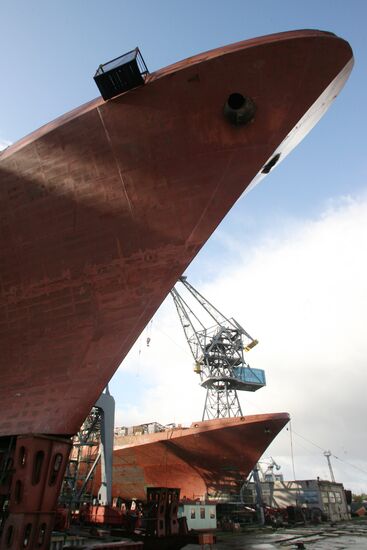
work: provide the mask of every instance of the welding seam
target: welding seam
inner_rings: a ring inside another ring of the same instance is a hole
[[[122,186],[124,193],[130,212],[132,218],[134,218],[134,214],[131,202],[127,192],[126,185],[123,178],[121,169],[117,158],[116,157],[112,143],[112,141],[107,128],[105,124],[99,107],[97,107],[97,111],[108,143],[114,159]]]

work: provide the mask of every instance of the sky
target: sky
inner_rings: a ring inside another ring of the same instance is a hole
[[[53,2],[46,0],[1,0],[0,47],[2,54],[2,85],[0,89],[0,145],[6,146],[58,116],[99,95],[92,77],[98,65],[139,45],[150,72],[202,51],[240,40],[281,31],[305,28],[327,29],[348,40],[354,50],[355,64],[351,77],[328,113],[287,159],[247,195],[236,204],[187,270],[188,279],[224,313],[235,318],[261,343],[247,355],[250,366],[266,370],[267,387],[252,394],[239,396],[245,414],[282,411],[291,413],[291,429],[284,429],[263,457],[274,456],[286,478],[329,478],[324,451],[331,449],[335,477],[356,492],[367,491],[366,391],[367,323],[367,184],[366,153],[367,3],[363,0],[283,1],[259,0],[255,3],[233,0],[130,0],[68,0]],[[192,369],[193,362],[171,299],[166,300],[109,384],[116,401],[116,425],[154,421],[190,423],[201,418],[205,393]]]

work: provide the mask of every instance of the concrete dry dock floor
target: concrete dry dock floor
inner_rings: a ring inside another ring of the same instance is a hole
[[[318,526],[289,528],[285,529],[270,530],[266,528],[262,530],[253,531],[249,531],[241,533],[218,533],[217,540],[217,544],[213,546],[213,550],[225,550],[229,549],[240,550],[275,550],[279,549],[290,550],[302,548],[302,542],[305,549],[314,550],[347,550],[351,549],[356,550],[367,550],[367,520],[361,519],[357,519],[346,522],[341,522],[334,525],[326,524]],[[199,546],[190,544],[184,547],[184,550],[195,550]],[[210,548],[206,545],[206,549]]]

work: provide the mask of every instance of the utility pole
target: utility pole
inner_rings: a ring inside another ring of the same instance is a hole
[[[335,482],[335,479],[332,467],[330,458],[332,455],[331,451],[329,450],[324,452],[324,456],[325,456],[327,460],[330,473],[332,483],[333,482]]]
[[[255,485],[256,497],[256,509],[258,518],[260,525],[265,525],[265,517],[263,499],[262,491],[262,487],[259,475],[259,464],[257,463],[254,468],[252,472],[252,476],[254,480]]]

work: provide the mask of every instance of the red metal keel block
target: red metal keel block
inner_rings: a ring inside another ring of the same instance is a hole
[[[166,523],[167,501],[167,488],[153,488],[147,487],[147,497],[148,517],[146,518],[147,532],[150,536],[163,537],[166,535]]]
[[[158,487],[147,487],[147,517],[145,517],[147,528],[147,532],[150,536],[161,537],[173,535],[177,535],[179,532],[179,524],[177,516],[178,510],[178,506],[180,495],[180,489],[174,488]]]
[[[64,473],[71,446],[70,440],[38,435],[22,435],[17,438],[13,467],[14,471],[12,478],[9,507],[10,512],[17,513],[32,513],[36,511],[53,511],[59,494]]]
[[[55,509],[71,446],[71,441],[63,438],[38,435],[25,435],[17,437],[15,448],[12,454],[12,465],[7,469],[12,481],[8,481],[11,490],[7,496],[8,503],[7,510],[1,510],[2,520],[0,538],[0,550],[18,550],[22,548],[29,550],[48,550],[50,539],[54,523]]]
[[[48,550],[54,522],[54,513],[23,513],[10,513],[5,523],[4,528],[0,542],[0,546],[1,550],[17,550],[24,549],[31,550],[35,549],[40,550]]]
[[[180,493],[180,489],[168,489],[167,496],[167,513],[166,511],[168,535],[178,535],[179,531],[179,526],[177,514],[178,514],[178,508]]]

